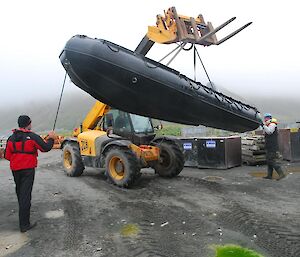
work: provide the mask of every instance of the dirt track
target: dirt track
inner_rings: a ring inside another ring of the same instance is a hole
[[[32,220],[38,221],[38,226],[31,231],[23,234],[19,233],[16,197],[14,191],[14,182],[8,168],[8,162],[0,159],[0,256],[142,256],[214,257],[214,252],[210,246],[216,244],[234,243],[257,251],[267,257],[300,257],[300,209],[299,205],[300,193],[300,163],[286,166],[290,174],[286,179],[276,182],[249,175],[253,172],[261,176],[266,167],[239,167],[228,170],[191,169],[186,167],[179,177],[170,180],[161,178],[149,170],[144,171],[140,181],[133,189],[127,190],[118,188],[108,183],[103,174],[93,169],[86,170],[81,178],[69,178],[63,173],[60,162],[60,150],[54,150],[49,153],[39,155],[40,165],[37,171],[33,193],[32,210]]]

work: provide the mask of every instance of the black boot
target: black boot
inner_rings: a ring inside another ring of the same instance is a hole
[[[286,177],[286,176],[283,171],[281,167],[282,166],[277,165],[279,166],[275,167],[275,169],[279,176],[276,180],[278,181]]]
[[[273,167],[269,165],[268,164],[267,176],[263,177],[265,179],[272,179],[273,169]]]
[[[262,178],[266,179],[272,179],[272,177],[268,176],[266,176]]]
[[[29,224],[29,225],[25,227],[20,229],[20,230],[22,233],[26,232],[31,229],[35,227],[37,224],[37,222],[32,223],[34,224]]]
[[[276,179],[278,181],[286,177],[286,175],[284,174],[280,176]]]

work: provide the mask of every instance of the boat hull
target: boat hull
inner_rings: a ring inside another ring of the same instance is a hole
[[[167,121],[190,125],[202,125],[231,131],[242,132],[253,130],[259,126],[260,122],[259,112],[255,108],[235,100],[188,78],[176,71],[134,52],[110,42],[99,39],[93,39],[83,36],[74,36],[67,43],[60,56],[60,60],[74,84],[97,99],[115,108],[140,115]]]

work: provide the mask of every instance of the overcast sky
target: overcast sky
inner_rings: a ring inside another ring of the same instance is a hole
[[[281,1],[277,0],[251,0],[246,1],[234,0],[187,1],[177,0],[152,0],[126,1],[116,0],[112,1],[72,0],[49,1],[33,0],[11,0],[0,2],[1,12],[0,20],[1,28],[0,53],[0,81],[1,95],[0,108],[7,106],[13,108],[15,104],[26,103],[33,99],[58,99],[65,72],[58,57],[67,40],[74,35],[79,34],[106,39],[130,49],[134,50],[146,32],[148,25],[155,25],[157,14],[163,14],[163,10],[174,5],[179,14],[196,17],[200,13],[216,27],[235,15],[237,19],[216,36],[219,38],[250,21],[252,25],[236,36],[219,46],[203,47],[199,46],[198,49],[212,81],[228,90],[236,93],[246,99],[248,94],[257,94],[296,97],[300,97],[300,61],[299,8],[296,0]],[[193,79],[193,57],[191,51],[180,54],[172,66]],[[157,61],[176,46],[156,45],[147,55]],[[197,73],[197,79],[206,85],[207,79],[200,67]],[[76,90],[74,85],[67,83],[66,94]]]

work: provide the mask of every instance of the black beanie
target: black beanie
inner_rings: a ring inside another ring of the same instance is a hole
[[[29,116],[25,115],[20,115],[22,116],[19,116],[18,120],[18,124],[20,128],[24,128],[28,126],[31,122],[31,120]]]

